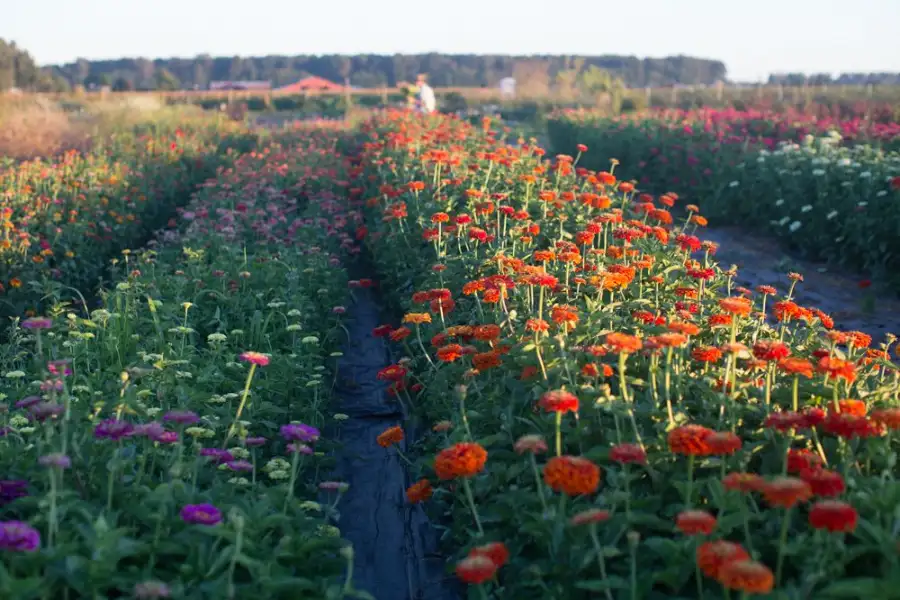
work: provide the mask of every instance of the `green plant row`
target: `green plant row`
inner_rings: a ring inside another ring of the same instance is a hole
[[[183,232],[171,230],[151,249],[123,252],[114,263],[111,286],[101,294],[102,305],[88,312],[67,303],[62,285],[54,286],[45,312],[17,324],[9,343],[0,346],[0,388],[4,402],[0,426],[0,597],[26,600],[55,598],[344,598],[352,594],[352,552],[334,527],[344,483],[326,481],[333,442],[320,433],[335,418],[328,409],[336,348],[342,334],[338,305],[346,295],[347,279],[335,255],[341,239],[320,223],[339,214],[327,198],[310,201],[304,190],[321,190],[341,166],[327,150],[334,144],[328,137],[311,132],[266,145],[262,151],[236,158],[201,189],[181,217],[188,222]]]

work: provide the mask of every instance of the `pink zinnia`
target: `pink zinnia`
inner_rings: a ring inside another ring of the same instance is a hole
[[[268,356],[264,354],[258,352],[250,351],[246,351],[240,355],[240,359],[253,365],[260,366],[267,366],[270,360]]]

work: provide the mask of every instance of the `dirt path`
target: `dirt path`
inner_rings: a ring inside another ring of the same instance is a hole
[[[444,574],[445,558],[438,553],[438,535],[420,505],[411,505],[406,501],[405,490],[413,482],[395,451],[379,447],[377,436],[391,426],[403,425],[407,438],[397,446],[408,452],[408,441],[416,439],[417,433],[401,405],[386,394],[386,382],[377,379],[378,371],[391,363],[389,350],[382,339],[374,336],[371,330],[385,322],[376,294],[370,289],[354,289],[355,300],[349,308],[347,324],[350,337],[339,360],[335,393],[340,402],[338,410],[348,416],[340,428],[341,449],[337,457],[336,478],[351,484],[340,503],[341,517],[339,526],[344,537],[352,543],[355,553],[354,585],[358,588],[367,591],[377,600],[456,600],[455,581]]]
[[[871,335],[875,343],[883,341],[886,333],[900,334],[900,299],[878,292],[874,288],[860,289],[859,280],[848,275],[825,270],[824,265],[797,260],[781,249],[777,242],[759,237],[736,228],[707,228],[698,232],[699,238],[720,244],[714,259],[725,269],[733,263],[738,266],[737,284],[751,289],[760,284],[772,285],[784,293],[788,287],[787,273],[793,271],[803,275],[804,281],[796,288],[795,295],[800,305],[822,309],[834,319],[836,329],[847,331],[861,331]]]

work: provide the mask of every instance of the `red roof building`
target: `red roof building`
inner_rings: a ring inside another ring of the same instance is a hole
[[[335,83],[320,77],[315,76],[311,76],[277,89],[278,92],[297,93],[301,93],[313,91],[318,91],[339,92],[345,90],[344,86]]]

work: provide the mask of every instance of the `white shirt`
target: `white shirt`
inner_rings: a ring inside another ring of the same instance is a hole
[[[433,89],[428,85],[423,83],[419,87],[419,92],[420,110],[426,114],[435,112],[436,107],[436,101]]]

